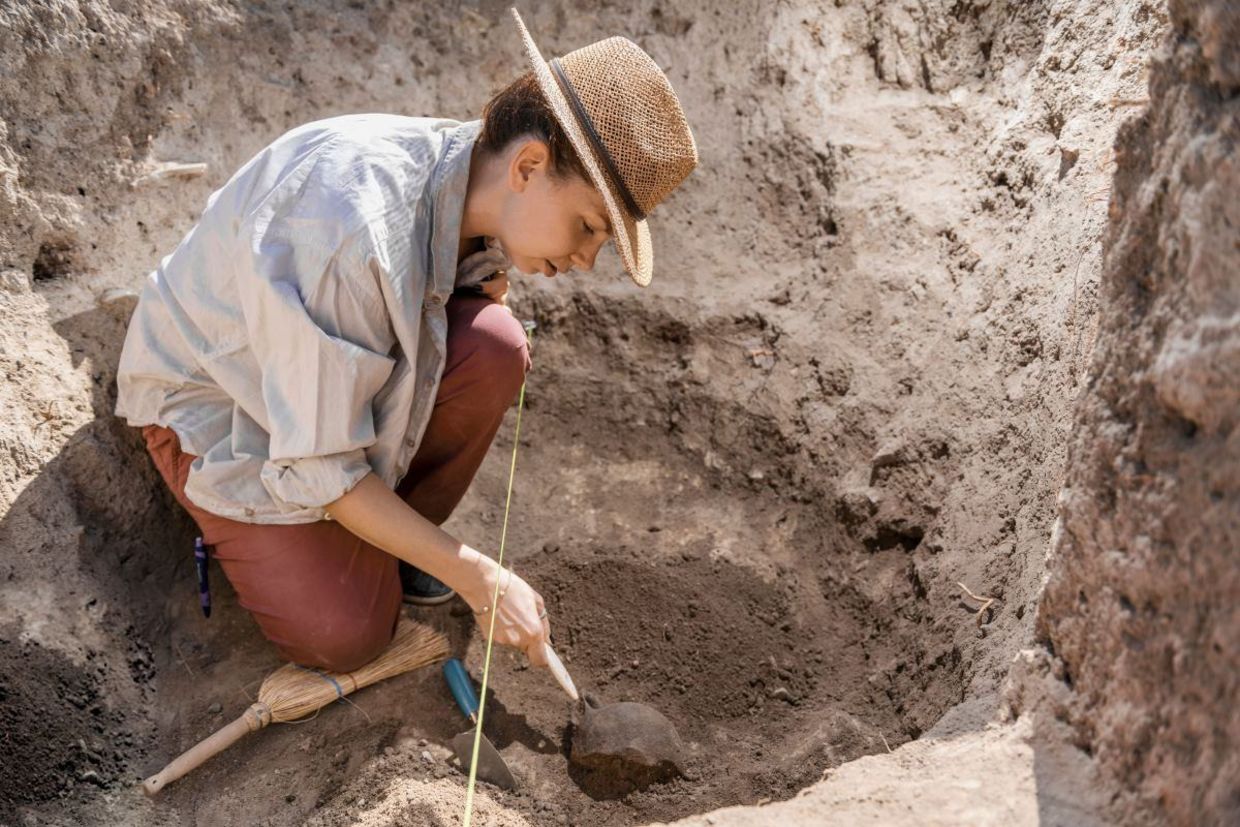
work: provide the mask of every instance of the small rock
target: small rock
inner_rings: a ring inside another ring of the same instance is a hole
[[[432,754],[427,750],[423,750],[421,753],[421,757],[423,761],[429,764],[434,764],[435,760]]]
[[[753,481],[760,481],[765,479],[765,473],[761,470],[756,468],[749,471],[748,478]]]
[[[96,295],[96,300],[98,305],[105,305],[128,299],[137,300],[139,296],[134,290],[120,287],[112,287],[99,291]]]
[[[289,793],[285,795],[284,800],[288,803],[293,803],[296,799],[296,793]]]
[[[384,748],[383,753],[384,755],[389,757],[395,755],[395,750],[392,746],[388,746]]]
[[[542,551],[547,554],[554,554],[560,550],[559,544],[553,541],[546,541],[542,547]]]
[[[6,269],[0,270],[0,290],[13,293],[23,293],[30,292],[30,281],[24,272],[14,269]]]
[[[348,753],[343,749],[336,751],[331,762],[337,767],[342,766],[348,761]]]
[[[83,782],[87,782],[102,786],[104,785],[98,774],[92,770],[88,770],[79,774],[79,780]]]
[[[423,747],[427,746],[428,742],[427,738],[418,738],[416,743],[418,747]]]
[[[216,702],[211,704],[208,708],[208,712],[214,715],[222,713],[222,703]]]
[[[769,694],[771,698],[781,700],[791,704],[797,704],[797,698],[785,687],[779,686],[771,690]]]

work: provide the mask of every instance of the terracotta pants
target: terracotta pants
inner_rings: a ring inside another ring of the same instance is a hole
[[[244,608],[251,613],[263,633],[289,661],[349,672],[374,658],[390,641],[399,613],[402,595],[397,558],[360,539],[334,520],[292,525],[266,525],[239,522],[204,511],[185,497],[184,488],[193,455],[183,452],[173,430],[153,424],[142,427],[149,454],[178,501],[190,513]],[[446,364],[426,432],[397,493],[416,510],[437,525],[445,521],[462,498],[481,463],[507,410],[516,400],[526,373],[532,366],[523,328],[507,309],[488,298],[457,293],[446,304],[449,325]]]

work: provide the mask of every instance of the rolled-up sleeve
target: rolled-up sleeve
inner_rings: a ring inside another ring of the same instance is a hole
[[[367,234],[351,227],[346,215],[333,215],[330,202],[316,202],[314,192],[301,192],[302,198],[275,212],[259,210],[241,229],[238,245],[244,248],[237,276],[248,339],[261,377],[261,409],[255,417],[271,436],[261,475],[262,484],[276,501],[298,507],[322,507],[341,497],[371,471],[365,449],[377,442],[373,400],[393,371],[396,360],[390,353],[394,340],[373,273],[361,263]]]

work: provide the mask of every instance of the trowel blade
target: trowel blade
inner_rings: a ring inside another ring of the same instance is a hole
[[[484,734],[480,740],[477,770],[477,777],[494,784],[504,789],[514,789],[516,785],[515,779],[507,765],[494,746]],[[453,747],[462,767],[467,773],[472,759],[475,732],[472,728],[453,737]]]

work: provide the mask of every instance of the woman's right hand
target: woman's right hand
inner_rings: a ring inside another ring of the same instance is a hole
[[[471,594],[461,594],[474,613],[476,621],[486,637],[492,625],[491,612],[495,612],[493,641],[523,650],[533,666],[548,666],[544,645],[550,642],[550,624],[547,616],[539,617],[545,610],[545,603],[541,595],[516,573],[506,569],[501,570],[495,561],[479,553],[479,584]],[[503,595],[499,598],[498,609],[490,608],[495,595],[496,580]]]

